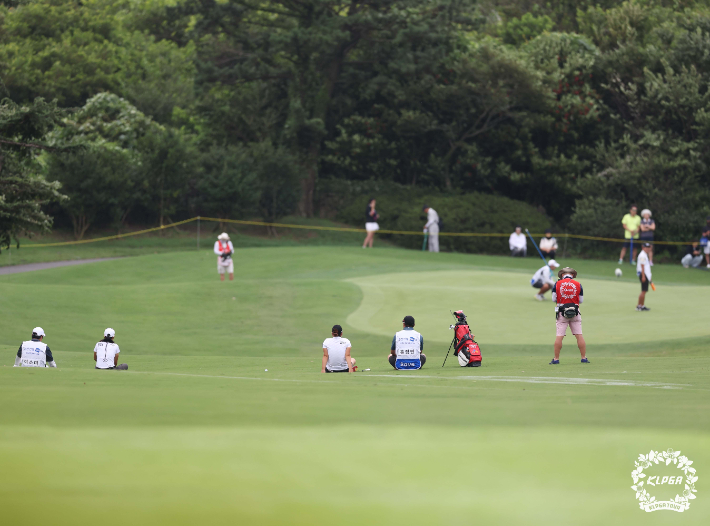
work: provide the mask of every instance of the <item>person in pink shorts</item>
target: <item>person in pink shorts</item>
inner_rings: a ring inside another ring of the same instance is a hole
[[[554,357],[550,364],[554,365],[559,364],[559,357],[568,326],[575,337],[580,351],[582,363],[590,363],[586,356],[586,343],[582,334],[582,319],[578,308],[583,301],[583,289],[581,284],[575,280],[578,271],[566,266],[558,272],[559,279],[555,284],[552,293],[552,300],[556,305],[556,337],[554,347]]]

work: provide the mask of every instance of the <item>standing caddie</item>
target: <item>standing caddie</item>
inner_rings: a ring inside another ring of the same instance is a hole
[[[104,332],[104,338],[95,345],[94,352],[94,360],[96,363],[95,368],[103,370],[127,370],[128,368],[126,363],[118,365],[118,361],[120,350],[118,345],[114,343],[115,331],[111,328],[107,328]]]
[[[566,266],[558,272],[559,279],[554,286],[552,294],[552,301],[556,303],[556,337],[554,347],[554,357],[550,364],[559,364],[559,356],[568,325],[577,341],[582,363],[590,363],[586,356],[586,343],[582,334],[582,320],[579,307],[583,300],[583,289],[581,284],[575,280],[578,271]]]
[[[389,362],[395,369],[402,370],[412,370],[421,369],[426,361],[426,357],[423,353],[423,338],[421,334],[414,330],[415,321],[412,316],[405,316],[403,320],[403,330],[397,332],[393,338],[389,358]]]
[[[232,257],[234,250],[233,245],[227,233],[224,232],[218,236],[218,240],[215,242],[214,251],[218,256],[217,265],[218,272],[220,276],[220,280],[224,281],[225,277],[225,273],[228,273],[230,281],[234,279],[234,269]]]
[[[20,347],[16,355],[14,367],[57,367],[50,349],[43,341],[45,334],[44,330],[40,327],[35,327],[32,332],[32,337],[30,341],[24,341]]]

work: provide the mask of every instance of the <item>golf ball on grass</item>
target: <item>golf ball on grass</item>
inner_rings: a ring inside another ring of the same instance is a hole
[[[617,278],[621,277],[622,275],[622,270],[619,268],[618,268],[615,270],[615,274]]]

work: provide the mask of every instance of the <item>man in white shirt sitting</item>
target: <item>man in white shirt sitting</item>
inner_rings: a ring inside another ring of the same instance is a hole
[[[351,357],[351,344],[349,340],[341,337],[343,332],[341,325],[334,325],[331,331],[332,337],[324,340],[323,346],[322,373],[356,372],[357,368],[355,359]]]
[[[548,264],[540,268],[533,276],[531,280],[531,284],[535,289],[540,289],[539,293],[534,297],[541,302],[545,299],[544,294],[554,286],[555,282],[552,276],[552,271],[560,266],[553,258]]]
[[[228,273],[230,281],[234,279],[234,269],[232,257],[234,250],[233,245],[227,233],[224,232],[218,236],[218,241],[215,242],[214,247],[214,253],[218,255],[217,266],[218,272],[220,276],[220,280],[224,281],[225,277],[225,273]]]
[[[22,342],[15,359],[14,367],[47,367],[56,368],[57,364],[54,360],[52,353],[47,344],[42,341],[45,336],[44,330],[40,327],[34,327],[31,340]]]
[[[439,231],[439,217],[437,212],[432,208],[427,205],[424,205],[423,210],[427,215],[427,221],[424,227],[424,233],[428,233],[428,252],[439,252],[439,243],[438,239]]]
[[[127,370],[128,368],[127,364],[118,365],[118,359],[120,351],[119,346],[114,343],[115,331],[108,327],[104,332],[104,339],[97,343],[94,349],[94,359],[96,363],[95,369],[110,370]]]
[[[509,246],[511,253],[511,257],[525,257],[527,252],[527,240],[525,234],[522,234],[522,230],[520,226],[516,226],[514,232],[510,235],[509,242]]]

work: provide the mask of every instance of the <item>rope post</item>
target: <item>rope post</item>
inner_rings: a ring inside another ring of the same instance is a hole
[[[197,250],[201,249],[200,248],[200,217],[198,214],[197,219]]]

